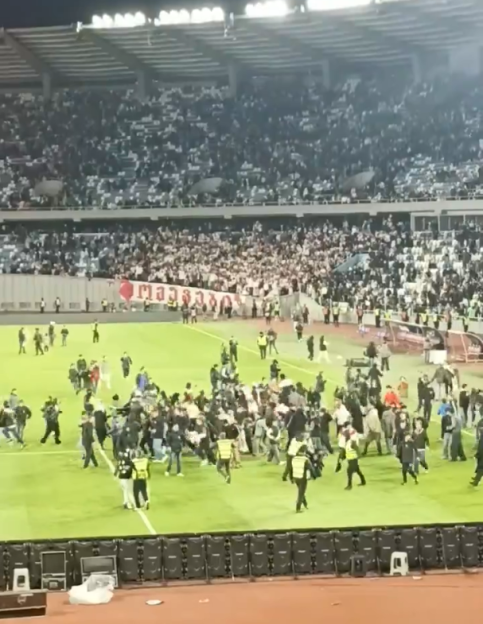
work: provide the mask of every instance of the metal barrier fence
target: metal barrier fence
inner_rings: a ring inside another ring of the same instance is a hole
[[[298,577],[314,575],[338,576],[350,574],[354,576],[383,575],[390,571],[391,555],[395,552],[407,552],[409,570],[415,572],[475,569],[483,566],[483,525],[444,525],[430,526],[370,529],[372,528],[337,530],[277,531],[249,533],[144,537],[113,539],[68,540],[21,543],[10,542],[0,543],[0,589],[11,588],[15,568],[29,569],[32,590],[41,586],[41,554],[47,552],[65,552],[67,563],[65,585],[69,587],[81,583],[80,560],[87,557],[116,557],[118,581],[121,586],[148,583],[167,584],[175,582],[192,581],[206,583],[224,579],[231,580],[240,579],[253,580],[264,577]]]

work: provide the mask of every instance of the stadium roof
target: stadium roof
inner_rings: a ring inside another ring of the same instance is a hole
[[[33,88],[41,85],[43,75],[49,75],[54,86],[100,85],[109,86],[134,84],[141,71],[147,77],[168,83],[212,80],[226,76],[229,71],[236,70],[256,75],[264,75],[304,71],[321,67],[324,61],[351,66],[362,64],[379,66],[400,66],[410,63],[414,55],[435,55],[451,48],[478,42],[483,24],[483,2],[479,0],[403,0],[376,3],[361,7],[319,12],[293,12],[281,18],[259,18],[237,17],[234,28],[227,33],[223,22],[158,26],[149,24],[133,28],[94,29],[75,26],[0,31],[0,89]]]

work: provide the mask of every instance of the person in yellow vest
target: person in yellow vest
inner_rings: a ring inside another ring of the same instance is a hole
[[[106,299],[104,299],[106,298],[102,299],[101,304],[102,308],[102,312],[105,313],[108,311],[108,303]]]
[[[257,339],[257,343],[259,350],[260,353],[260,357],[262,360],[266,359],[267,351],[268,339],[265,333],[264,332],[260,332],[258,337]]]
[[[298,454],[299,450],[305,445],[303,434],[300,434],[290,440],[287,452],[285,469],[282,478],[285,482],[290,474],[292,461],[294,457]]]
[[[386,310],[384,313],[384,317],[385,323],[386,328],[388,328],[391,320],[391,312],[390,310]]]
[[[297,487],[296,513],[301,513],[302,504],[306,510],[308,509],[308,505],[306,497],[307,486],[309,477],[314,475],[314,471],[311,463],[305,453],[307,449],[306,445],[304,443],[299,449],[296,455],[292,459],[290,472],[291,480]]]
[[[147,482],[150,477],[150,470],[148,458],[144,457],[140,451],[139,451],[137,455],[133,460],[133,492],[136,508],[139,509],[144,506],[145,509],[149,509],[149,498]],[[143,503],[141,505],[141,497]]]
[[[423,326],[428,326],[429,320],[429,315],[426,310],[421,313],[421,321]]]
[[[217,471],[224,477],[227,484],[231,484],[231,478],[230,463],[232,455],[232,441],[226,438],[226,433],[221,433],[217,442]]]
[[[379,307],[375,307],[374,312],[375,324],[376,328],[380,328],[381,326],[381,311]]]
[[[349,439],[347,442],[345,450],[345,455],[347,462],[347,475],[348,481],[345,490],[352,490],[352,483],[353,475],[356,474],[359,476],[361,486],[366,486],[366,480],[363,474],[360,469],[359,464],[359,460],[357,442]]]
[[[440,321],[440,317],[438,313],[436,312],[434,312],[432,317],[434,329],[439,330]]]

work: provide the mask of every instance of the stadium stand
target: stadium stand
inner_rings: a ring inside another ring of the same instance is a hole
[[[452,77],[429,84],[408,85],[399,80],[347,80],[328,92],[321,83],[308,84],[298,79],[247,81],[234,101],[227,88],[205,87],[158,89],[147,102],[140,102],[133,92],[106,91],[102,92],[63,91],[56,94],[45,108],[41,96],[21,94],[0,96],[0,206],[5,209],[47,206],[57,203],[62,206],[110,208],[141,205],[164,206],[215,204],[293,203],[368,200],[372,201],[422,199],[445,197],[479,197],[483,195],[483,174],[480,168],[480,110],[476,104],[483,98],[482,85],[472,77],[455,81]],[[59,197],[51,198],[49,193],[36,198],[35,186],[47,179],[61,180],[64,186]],[[369,183],[361,188],[357,180],[366,173]]]
[[[134,28],[106,27],[106,20],[87,26],[0,31],[0,208],[7,209],[50,207],[112,209],[116,207],[275,204],[477,198],[482,195],[480,107],[483,95],[480,77],[482,56],[479,35],[483,12],[479,3],[456,0],[406,0],[331,11],[290,12],[281,20],[240,17],[204,22],[201,15],[189,24],[134,20]]]

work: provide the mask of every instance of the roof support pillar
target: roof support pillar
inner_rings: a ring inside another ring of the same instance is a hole
[[[330,62],[326,59],[322,61],[322,83],[325,89],[330,89],[331,85],[331,69]]]
[[[146,72],[142,70],[138,70],[136,73],[137,81],[136,86],[136,90],[137,96],[140,101],[145,101],[149,96],[151,85],[151,79],[147,76]]]
[[[52,97],[52,77],[50,73],[44,72],[42,75],[42,91],[44,102],[50,101]]]
[[[411,64],[412,68],[413,80],[415,84],[421,83],[423,79],[422,72],[421,64],[419,56],[416,54],[411,55]]]
[[[230,96],[235,100],[237,96],[238,82],[238,75],[237,70],[234,64],[230,64],[228,67],[228,72],[229,86]]]

